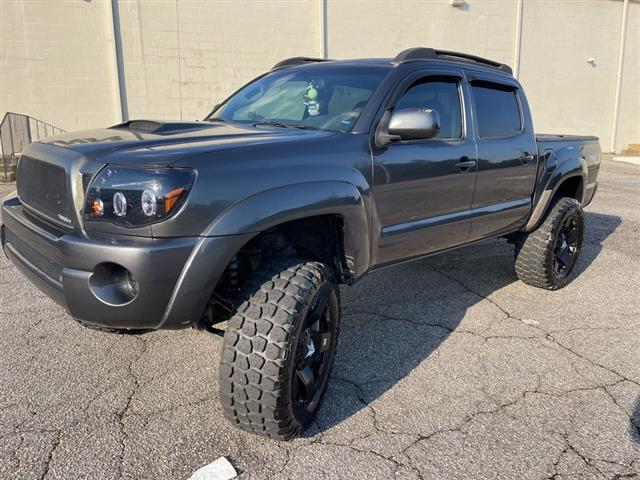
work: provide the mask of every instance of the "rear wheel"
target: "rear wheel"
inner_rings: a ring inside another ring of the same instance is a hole
[[[235,425],[244,430],[277,439],[286,440],[293,438],[309,425],[326,389],[336,350],[340,316],[339,293],[330,268],[326,264],[293,258],[283,258],[265,262],[252,276],[240,295],[239,304],[228,323],[224,339],[220,370],[220,396],[225,416]]]
[[[584,217],[580,203],[574,199],[564,197],[557,201],[544,221],[537,229],[521,237],[516,244],[515,268],[519,279],[530,285],[545,289],[554,290],[561,288],[567,284],[570,280],[580,254],[584,235]]]

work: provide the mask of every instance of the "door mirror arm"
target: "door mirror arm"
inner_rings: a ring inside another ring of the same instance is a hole
[[[392,142],[401,140],[401,137],[398,135],[393,135],[388,132],[388,128],[389,122],[391,118],[391,112],[388,108],[384,113],[376,129],[375,134],[375,143],[377,147],[384,147]]]

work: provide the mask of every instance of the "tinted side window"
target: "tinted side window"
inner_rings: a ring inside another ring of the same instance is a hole
[[[458,84],[454,81],[431,81],[427,80],[418,82],[410,87],[399,100],[394,109],[410,108],[431,109],[437,111],[440,119],[441,129],[436,139],[458,139],[462,137],[462,127],[460,97],[458,91]]]
[[[473,82],[472,88],[475,104],[479,136],[483,138],[496,137],[506,137],[511,136],[522,130],[520,109],[515,90],[511,87],[478,82]]]

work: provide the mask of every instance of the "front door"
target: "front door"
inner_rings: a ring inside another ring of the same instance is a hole
[[[467,125],[471,125],[470,114],[465,106],[461,76],[454,71],[444,71],[415,78],[403,85],[403,92],[394,105],[387,105],[387,109],[415,108],[435,110],[439,115],[441,126],[440,132],[436,138],[427,140],[395,141],[379,150],[374,150],[373,195],[377,217],[378,247],[374,254],[376,264],[383,264],[410,257],[422,255],[467,242],[470,226],[470,211],[474,192],[476,169],[476,149],[472,133],[467,134]]]

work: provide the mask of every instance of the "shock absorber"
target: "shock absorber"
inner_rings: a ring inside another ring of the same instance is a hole
[[[230,261],[215,289],[210,298],[201,320],[196,327],[219,335],[223,335],[224,331],[213,326],[227,320],[233,313],[233,308],[234,300],[241,291],[244,281],[252,271],[256,269],[260,262],[261,256],[261,251],[257,249],[252,250],[243,250],[233,257]]]
[[[223,299],[233,299],[238,292],[240,283],[241,263],[239,258],[236,254],[231,260],[223,275],[220,285],[219,292]]]

